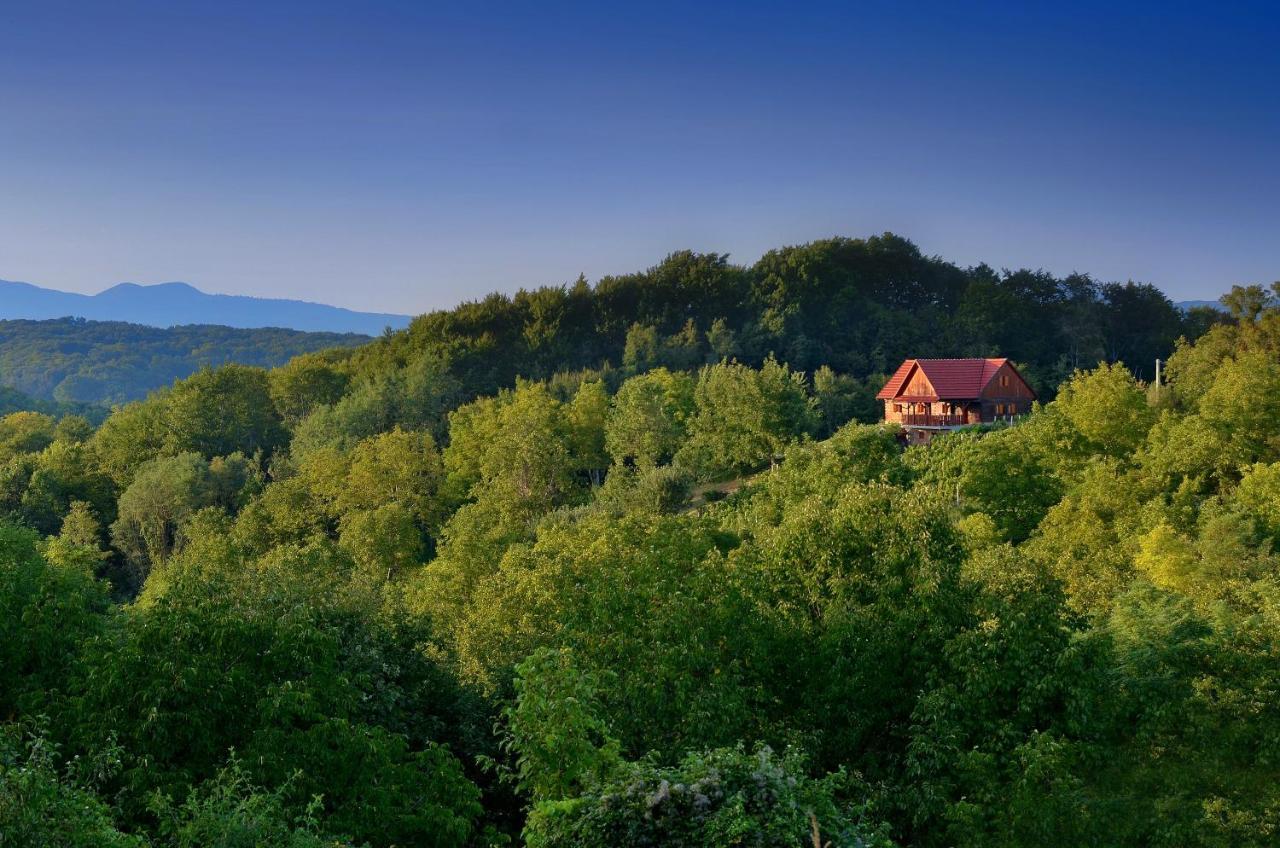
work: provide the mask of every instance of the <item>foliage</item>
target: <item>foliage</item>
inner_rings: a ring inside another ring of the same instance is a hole
[[[1056,401],[1057,408],[1086,441],[1087,445],[1095,452],[1116,456],[1129,456],[1141,445],[1153,422],[1153,416],[1141,387],[1134,380],[1130,372],[1122,364],[1110,365],[1102,364],[1093,372],[1079,372],[1061,388]]]
[[[766,746],[749,753],[740,747],[690,754],[674,767],[663,768],[650,762],[628,763],[614,779],[596,784],[582,794],[562,800],[540,802],[533,807],[524,835],[530,848],[572,848],[600,845],[658,845],[692,848],[750,845],[784,848],[806,844],[813,836],[820,845],[836,848],[867,848],[891,845],[882,828],[867,822],[863,808],[837,799],[851,782],[840,772],[820,779],[808,778],[802,758],[790,750],[779,756]]]
[[[889,845],[877,830],[863,825],[856,810],[836,799],[851,787],[842,773],[810,781],[802,757],[790,749],[780,758],[763,745],[749,755],[741,746],[685,756],[675,768],[663,768],[651,760],[625,761],[605,719],[598,694],[608,677],[576,670],[571,651],[541,649],[517,666],[515,703],[505,711],[506,747],[516,756],[516,781],[534,802],[523,835],[529,846],[657,845],[691,846],[795,845],[819,827],[833,846]]]
[[[118,517],[111,527],[112,543],[127,559],[140,580],[154,566],[164,561],[180,547],[182,523],[200,509],[212,506],[234,508],[243,488],[250,482],[253,472],[249,463],[239,454],[211,464],[194,452],[152,460],[140,467],[133,482],[119,497]]]
[[[402,634],[378,613],[378,595],[357,582],[344,589],[342,559],[321,545],[247,562],[221,546],[219,535],[204,534],[148,582],[148,592],[102,639],[90,642],[74,688],[78,695],[71,734],[78,744],[93,750],[106,735],[118,739],[126,754],[116,788],[131,816],[143,810],[154,792],[177,797],[184,787],[214,778],[231,750],[237,751],[256,785],[279,788],[290,816],[301,815],[318,795],[327,829],[378,847],[396,844],[462,845],[477,813],[476,792],[455,757],[439,744],[441,737],[462,739],[461,693],[412,646],[421,634]]]
[[[964,269],[922,253],[910,240],[888,233],[864,239],[836,238],[771,250],[749,267],[731,265],[723,254],[677,251],[644,272],[603,277],[592,286],[585,281],[487,298],[416,318],[408,330],[361,348],[352,359],[356,369],[384,372],[425,353],[449,358],[468,395],[491,395],[521,378],[537,380],[610,362],[632,374],[663,366],[675,371],[732,359],[758,367],[771,355],[806,373],[825,365],[858,381],[889,373],[904,357],[1006,355],[1021,363],[1043,397],[1074,371],[1102,361],[1130,363],[1142,379],[1152,379],[1155,358],[1166,358],[1180,334],[1193,339],[1207,324],[1194,316],[1185,316],[1152,285],[1101,284],[1081,274],[1059,279],[1039,270],[995,271],[984,265]]]
[[[632,463],[645,468],[670,462],[686,438],[688,422],[694,411],[694,380],[686,374],[673,373],[664,368],[658,368],[647,373],[627,380],[613,399],[604,433],[606,447],[615,464]]]
[[[576,671],[570,650],[539,649],[516,666],[515,703],[504,712],[507,732],[504,748],[515,755],[515,778],[519,788],[537,800],[567,798],[609,777],[622,765],[618,743],[599,714],[598,693],[605,682],[600,676]]]
[[[106,587],[94,579],[89,562],[69,556],[61,562],[52,562],[41,553],[35,533],[0,524],[0,717],[9,718],[16,713],[34,715],[66,692],[66,678],[79,648],[102,630],[108,605]]]
[[[164,419],[166,432],[165,449],[171,453],[194,452],[209,458],[239,452],[249,456],[259,453],[269,455],[284,443],[286,435],[271,399],[266,371],[238,365],[229,365],[215,370],[203,370],[175,384],[167,399]]]
[[[32,845],[65,848],[146,848],[145,839],[121,832],[116,826],[109,807],[89,789],[80,785],[70,776],[58,773],[55,747],[43,736],[24,734],[21,726],[0,724],[0,845],[4,848],[27,848]]]
[[[237,759],[233,757],[228,765],[215,776],[190,793],[182,805],[177,805],[167,796],[158,794],[152,803],[152,810],[160,822],[158,829],[161,840],[175,848],[232,848],[251,845],[260,848],[341,848],[347,842],[323,836],[317,832],[315,817],[320,805],[319,798],[299,817],[290,816],[285,807],[284,790],[268,791],[254,785]]]
[[[689,437],[678,453],[678,461],[709,479],[750,471],[774,460],[790,442],[814,430],[817,422],[814,401],[809,397],[803,376],[770,358],[759,371],[737,363],[723,363],[702,368],[694,392],[694,412],[688,426]]]
[[[642,273],[492,297],[428,316],[363,348],[309,354],[271,372],[240,364],[201,370],[95,421],[34,403],[0,417],[0,722],[0,833],[38,844],[381,846],[672,844],[806,844],[948,846],[1264,846],[1280,836],[1274,753],[1280,746],[1280,301],[1261,287],[1231,293],[1232,318],[1182,318],[1155,289],[1032,272],[955,268],[890,235],[781,248],[742,268],[721,255],[680,252]],[[902,355],[1012,355],[1046,401],[1015,425],[965,429],[904,450],[897,426],[858,423],[878,416],[873,392]],[[1144,384],[1183,332],[1160,386]]]
[[[211,325],[176,326],[164,329],[136,324],[66,318],[42,321],[0,320],[0,372],[8,385],[44,402],[54,401],[69,404],[118,404],[140,399],[151,392],[207,368],[233,362],[251,366],[270,367],[282,365],[297,355],[329,348],[354,346],[368,341],[367,337],[352,334],[312,333],[278,328],[240,329]]]

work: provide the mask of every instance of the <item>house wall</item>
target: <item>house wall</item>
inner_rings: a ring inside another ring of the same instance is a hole
[[[936,394],[934,388],[921,369],[917,367],[907,382],[900,394],[907,396],[932,396]]]
[[[1013,415],[1021,415],[1030,412],[1035,395],[1030,388],[1007,362],[999,369],[982,392],[981,405],[981,413],[983,421],[990,421]]]

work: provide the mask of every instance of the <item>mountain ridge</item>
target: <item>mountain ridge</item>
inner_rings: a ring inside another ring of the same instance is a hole
[[[1175,306],[1184,311],[1201,307],[1214,309],[1219,311],[1226,312],[1226,309],[1222,305],[1220,300],[1184,300],[1175,302]]]
[[[69,317],[98,321],[119,321],[161,328],[195,325],[215,325],[243,329],[283,328],[311,332],[356,333],[375,337],[386,328],[402,329],[410,323],[411,316],[388,313],[362,312],[309,301],[207,293],[186,282],[176,281],[155,284],[117,283],[93,295],[66,292],[20,281],[0,280],[0,320],[48,320]]]

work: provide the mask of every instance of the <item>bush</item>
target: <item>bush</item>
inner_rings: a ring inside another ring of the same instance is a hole
[[[146,843],[138,837],[123,834],[116,828],[107,805],[89,790],[79,785],[68,776],[60,775],[55,767],[56,751],[41,734],[25,736],[17,725],[0,726],[0,848],[28,848],[32,846],[56,846],[60,848],[144,848]]]
[[[532,809],[524,835],[530,848],[572,848],[608,845],[714,848],[745,845],[796,848],[811,839],[816,825],[823,846],[890,846],[883,829],[864,821],[865,809],[841,801],[852,782],[843,772],[813,780],[805,775],[803,759],[791,749],[779,756],[765,745],[749,753],[741,745],[687,756],[677,767],[665,768],[646,761],[626,765],[613,779],[573,798],[540,803]]]
[[[653,468],[637,469],[625,466],[614,466],[609,472],[604,484],[597,493],[597,505],[621,515],[629,512],[662,513],[674,512],[687,503],[692,490],[693,477],[690,472],[675,466],[661,466]]]
[[[152,810],[160,821],[160,834],[175,848],[238,848],[243,845],[258,848],[342,848],[350,843],[320,834],[316,822],[322,804],[318,798],[300,815],[290,815],[286,805],[283,790],[269,791],[254,785],[234,756],[226,768],[191,792],[182,805],[175,805],[169,796],[157,794],[153,800]]]

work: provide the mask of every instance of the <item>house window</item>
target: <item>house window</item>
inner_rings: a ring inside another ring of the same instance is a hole
[[[1004,404],[996,404],[996,415],[1005,415],[1005,408]]]
[[[1009,387],[1009,377],[1006,373],[1006,375],[1001,375],[1000,383],[1001,387]]]

